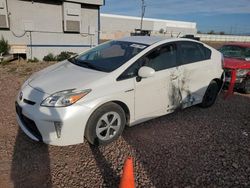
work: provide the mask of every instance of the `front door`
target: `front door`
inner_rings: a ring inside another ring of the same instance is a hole
[[[150,118],[165,114],[169,111],[175,108],[179,105],[181,99],[176,98],[175,91],[179,92],[178,83],[178,76],[179,78],[178,69],[176,66],[176,45],[173,43],[171,43],[158,48],[154,50],[147,55],[138,60],[144,62],[142,66],[147,66],[152,68],[156,71],[153,77],[139,79],[135,79],[135,119]]]

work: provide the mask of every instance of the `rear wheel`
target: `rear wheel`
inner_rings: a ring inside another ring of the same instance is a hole
[[[219,91],[219,87],[216,81],[213,80],[209,85],[206,91],[204,96],[203,97],[202,103],[200,105],[201,107],[206,108],[211,107],[215,102]]]
[[[86,138],[91,144],[96,145],[103,145],[110,143],[119,137],[123,130],[125,126],[126,121],[125,114],[122,108],[118,105],[114,103],[110,102],[110,103],[105,104],[97,109],[91,116],[88,121],[85,132],[85,136]]]
[[[249,77],[245,79],[243,85],[243,92],[247,94],[250,94],[250,77]]]

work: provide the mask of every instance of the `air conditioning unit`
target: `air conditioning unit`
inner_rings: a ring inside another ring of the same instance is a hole
[[[80,33],[81,27],[81,4],[76,3],[64,2],[63,3],[63,22],[64,32],[73,32]]]
[[[0,0],[0,28],[4,28],[5,29],[9,28],[9,23],[8,16],[7,5],[6,0]]]

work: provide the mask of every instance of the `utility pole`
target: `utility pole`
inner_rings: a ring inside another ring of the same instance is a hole
[[[142,32],[143,23],[143,19],[145,12],[146,5],[145,4],[145,0],[140,0],[142,1],[141,8],[141,18],[140,29]]]

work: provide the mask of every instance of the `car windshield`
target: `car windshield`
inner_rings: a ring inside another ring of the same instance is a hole
[[[244,47],[233,45],[224,45],[226,46],[222,46],[219,50],[223,55],[225,57],[231,58],[246,59],[250,59],[250,48]]]
[[[146,48],[148,45],[129,42],[121,41],[110,41],[98,46],[91,49],[79,55],[69,59],[69,61],[75,64],[83,67],[92,69],[105,72],[110,72],[116,69],[122,65],[136,55]]]

